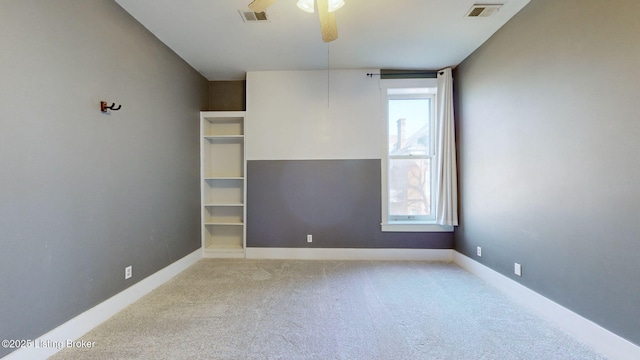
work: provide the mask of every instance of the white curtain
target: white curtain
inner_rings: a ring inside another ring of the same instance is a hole
[[[435,164],[436,178],[436,224],[452,226],[458,225],[457,196],[457,179],[455,133],[454,118],[453,95],[453,84],[451,68],[447,68],[442,70],[438,71],[437,80],[437,94],[436,99],[437,103],[436,130],[436,154],[437,163]]]

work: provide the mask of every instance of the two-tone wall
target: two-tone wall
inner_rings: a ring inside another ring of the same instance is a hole
[[[452,249],[452,233],[397,233],[381,231],[381,177],[382,131],[385,118],[381,113],[379,79],[367,77],[367,70],[333,70],[329,71],[280,71],[248,72],[247,79],[246,157],[248,161],[247,212],[247,248],[393,248]],[[313,235],[313,243],[308,243],[306,239],[307,234]]]
[[[640,81],[639,2],[635,0],[596,1],[570,0],[534,0],[458,67],[456,73],[461,223],[455,233],[455,249],[636,344],[640,344],[640,289],[638,285],[640,245]],[[522,263],[522,277],[514,276],[514,262]],[[476,257],[476,246],[482,246],[482,257]]]
[[[208,82],[111,0],[73,1],[5,0],[0,5],[0,184],[0,339],[34,339],[199,248],[198,115],[207,103]],[[121,110],[105,114],[100,111],[100,100],[122,104]],[[124,281],[124,268],[133,265],[133,278]],[[0,347],[0,358],[13,350]]]

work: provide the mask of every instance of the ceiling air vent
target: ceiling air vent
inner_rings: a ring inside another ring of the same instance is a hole
[[[488,17],[499,11],[503,4],[474,4],[468,12],[466,17]]]
[[[244,22],[249,23],[266,22],[270,22],[270,21],[266,13],[267,12],[262,12],[258,13],[250,11],[238,10]]]

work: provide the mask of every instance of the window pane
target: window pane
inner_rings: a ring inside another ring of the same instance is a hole
[[[389,114],[389,137],[388,142],[390,155],[423,155],[429,153],[429,127],[430,99],[390,99],[388,104]]]
[[[431,214],[430,173],[430,159],[389,159],[389,216],[425,216]]]

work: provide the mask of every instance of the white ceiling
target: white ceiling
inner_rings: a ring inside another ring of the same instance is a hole
[[[317,13],[310,14],[297,9],[296,0],[278,0],[266,11],[271,21],[260,23],[245,23],[237,10],[248,11],[249,0],[115,0],[121,6],[193,67],[210,80],[243,80],[247,71],[272,70],[363,69],[438,69],[459,64],[530,1],[524,0],[475,1],[471,0],[345,0],[346,5],[335,13],[340,38],[330,43],[322,42]],[[464,17],[474,3],[503,3],[501,10],[489,18],[470,18]]]

